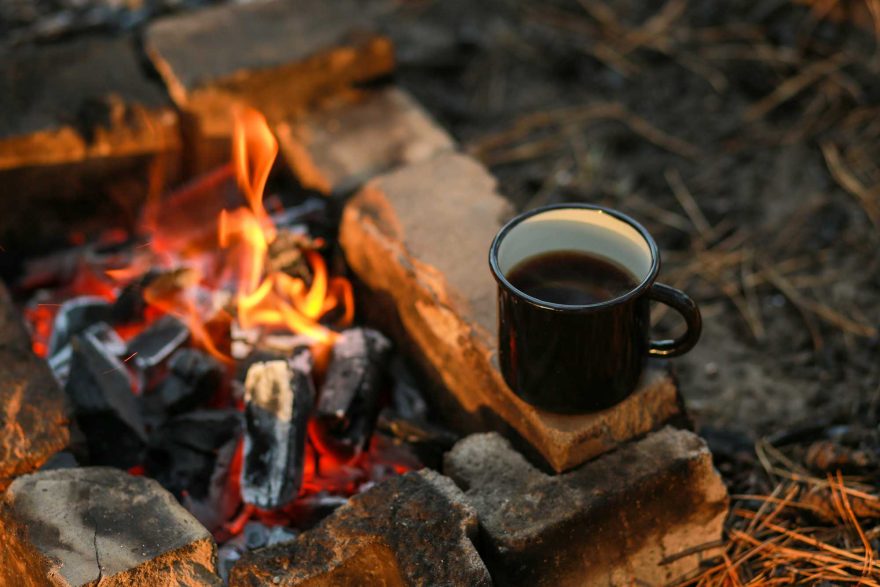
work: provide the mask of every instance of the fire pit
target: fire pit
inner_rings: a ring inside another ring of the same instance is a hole
[[[146,29],[146,52],[162,79],[169,100],[161,109],[179,125],[173,150],[160,145],[138,172],[146,178],[140,195],[123,201],[132,214],[126,221],[88,219],[88,235],[72,228],[66,246],[24,258],[12,288],[28,329],[21,329],[10,297],[0,289],[0,353],[23,367],[0,376],[6,413],[0,473],[7,487],[0,515],[9,547],[0,555],[0,580],[29,584],[114,584],[257,585],[423,584],[432,585],[659,583],[683,576],[716,552],[728,498],[705,443],[692,432],[669,364],[651,363],[636,393],[618,406],[588,415],[562,416],[535,409],[512,395],[498,372],[494,342],[494,286],[484,263],[488,241],[511,211],[484,167],[466,155],[412,97],[380,78],[391,70],[390,41],[312,3],[299,10],[274,2],[219,7],[161,20]],[[213,34],[234,30],[227,42],[255,46],[237,57],[234,73],[219,60],[196,72],[191,55],[218,49]],[[93,150],[63,162],[75,172],[105,155]],[[285,22],[305,36],[287,46]],[[369,14],[381,25],[385,8]]]

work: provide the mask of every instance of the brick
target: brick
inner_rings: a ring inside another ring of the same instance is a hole
[[[511,212],[505,200],[495,190],[496,182],[481,165],[465,155],[446,153],[424,162],[399,169],[369,181],[345,207],[340,229],[340,241],[350,266],[362,283],[370,302],[362,304],[365,316],[395,337],[400,348],[410,352],[423,369],[439,384],[432,399],[463,431],[502,430],[524,440],[530,451],[538,452],[555,471],[567,470],[684,414],[677,387],[664,363],[650,363],[638,391],[623,402],[605,411],[582,415],[561,415],[540,411],[516,397],[505,384],[496,364],[496,287],[486,260],[492,237]]]
[[[63,393],[46,363],[33,354],[30,347],[30,338],[5,287],[0,282],[0,373],[0,490],[4,489],[15,477],[36,470],[55,453],[67,447],[69,439],[69,414]]]
[[[15,194],[15,199],[5,205],[0,224],[0,236],[8,250],[18,238],[29,237],[34,241],[67,233],[79,218],[99,213],[106,193],[94,197],[95,184],[113,177],[145,177],[151,164],[160,161],[166,178],[175,180],[179,165],[180,145],[178,119],[161,84],[152,81],[143,70],[132,37],[111,38],[87,38],[50,45],[29,46],[7,51],[0,66],[0,181],[8,194]],[[65,209],[63,222],[49,221],[40,213],[47,205]],[[133,215],[136,205],[128,209],[116,203],[116,210],[107,217],[119,216],[119,207]],[[126,200],[133,200],[131,187],[120,190]]]
[[[475,513],[463,500],[463,495],[450,480],[433,471],[423,470],[387,480],[366,492],[353,497],[315,528],[299,536],[295,541],[247,554],[231,571],[229,587],[253,587],[268,585],[320,587],[324,586],[355,585],[366,587],[416,585],[477,587],[492,585],[490,577],[472,542],[476,538],[477,520]]]
[[[697,567],[700,561],[716,555],[728,506],[728,495],[704,442],[692,432],[667,427],[639,441],[628,444],[570,472],[556,476],[547,475],[531,465],[496,433],[475,435],[460,441],[446,457],[444,471],[465,489],[466,500],[477,510],[484,539],[482,553],[497,583],[511,586],[664,585]]]
[[[97,467],[44,471],[19,478],[9,487],[0,506],[0,520],[4,546],[0,555],[0,582],[18,587],[42,586],[49,584],[61,586],[90,586],[165,587],[178,586],[187,587],[221,585],[215,572],[216,547],[210,534],[155,481],[141,477],[135,477],[115,469]]]
[[[145,46],[150,58],[165,81],[172,97],[183,112],[183,128],[191,165],[199,172],[228,160],[232,107],[239,103],[249,104],[264,113],[270,121],[282,120],[314,103],[356,83],[364,82],[390,73],[394,66],[393,50],[389,39],[370,31],[370,23],[389,8],[383,0],[344,0],[340,2],[271,0],[244,4],[228,4],[158,20],[145,33]]]
[[[282,155],[305,187],[328,193],[346,195],[372,177],[404,165],[425,161],[442,152],[454,150],[456,144],[447,133],[441,129],[408,93],[394,86],[380,89],[354,92],[338,95],[318,109],[290,122],[279,123],[276,128]]]

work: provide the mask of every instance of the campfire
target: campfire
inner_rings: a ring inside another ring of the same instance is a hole
[[[261,113],[243,107],[235,115],[231,162],[170,194],[151,194],[136,234],[107,231],[97,243],[84,243],[73,251],[31,265],[23,283],[36,293],[24,310],[33,330],[33,352],[46,359],[73,402],[78,423],[87,443],[92,464],[125,467],[131,473],[159,479],[222,542],[241,533],[250,519],[272,527],[307,528],[365,486],[421,466],[413,454],[392,446],[387,438],[372,435],[381,407],[387,403],[391,343],[378,331],[354,326],[354,295],[345,274],[328,270],[329,244],[309,231],[308,214],[324,210],[326,204],[313,198],[291,208],[265,193],[279,146]]]

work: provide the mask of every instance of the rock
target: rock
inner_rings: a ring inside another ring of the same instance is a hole
[[[230,587],[255,587],[264,585],[305,586],[311,587],[349,585],[365,586],[416,585],[477,587],[491,585],[492,581],[473,544],[476,537],[477,519],[473,510],[463,500],[463,496],[450,480],[429,469],[391,479],[353,498],[315,528],[300,535],[295,541],[244,555],[230,575]]]
[[[396,170],[369,181],[345,207],[339,237],[350,267],[363,283],[369,302],[361,305],[368,320],[395,338],[399,348],[409,351],[418,364],[439,384],[433,398],[450,420],[469,432],[498,428],[524,439],[529,450],[541,455],[555,471],[567,470],[626,441],[642,435],[683,414],[677,386],[663,363],[650,363],[639,389],[624,402],[604,411],[582,415],[559,415],[541,411],[518,399],[505,384],[496,363],[496,285],[488,269],[487,256],[492,237],[511,212],[506,201],[495,191],[496,182],[480,164],[465,155],[446,153],[429,160]]]
[[[6,288],[0,282],[0,382],[0,490],[4,489],[17,476],[36,470],[54,454],[68,446],[69,438],[69,412],[64,395],[47,364],[34,355],[31,349],[30,338]]]
[[[400,166],[424,161],[442,152],[454,150],[454,140],[444,131],[435,122],[406,91],[393,87],[338,95],[319,108],[290,122],[279,123],[275,129],[283,156],[305,187],[328,193],[347,195],[370,178]]]
[[[482,552],[498,585],[546,586],[666,584],[697,567],[698,562],[718,554],[718,546],[728,506],[728,493],[719,475],[713,468],[711,454],[703,441],[693,433],[667,427],[562,475],[550,476],[538,470],[496,433],[473,435],[459,442],[446,457],[444,472],[465,489],[466,499],[478,512],[485,548]],[[691,548],[697,553],[680,556]]]
[[[389,4],[382,0],[343,0],[339,2],[270,0],[243,4],[231,3],[158,20],[146,30],[145,43],[148,54],[165,81],[172,98],[183,111],[184,134],[188,144],[190,163],[198,172],[228,161],[231,130],[231,106],[240,100],[258,109],[271,121],[283,120],[313,103],[352,85],[391,73],[394,63],[391,44],[387,39],[369,31],[372,20],[388,9]]]
[[[6,193],[15,195],[15,205],[7,205],[0,221],[0,238],[6,246],[31,244],[46,247],[46,241],[65,236],[75,229],[106,228],[106,220],[134,219],[146,193],[146,180],[154,164],[161,167],[163,176],[171,182],[177,179],[180,151],[178,119],[161,85],[150,79],[142,67],[133,37],[111,38],[92,37],[56,43],[26,46],[7,51],[0,66],[0,180]],[[40,212],[47,207],[64,211],[51,218]],[[116,200],[107,196],[112,189],[120,190]]]
[[[216,547],[210,534],[153,480],[132,476],[112,468],[74,468],[39,472],[19,478],[9,487],[0,506],[4,547],[0,553],[0,583],[20,587],[107,585],[138,587],[172,586],[199,587],[219,585],[221,579],[215,574]]]

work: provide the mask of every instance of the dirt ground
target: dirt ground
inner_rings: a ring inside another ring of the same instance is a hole
[[[733,445],[840,424],[875,429],[880,389],[880,238],[880,173],[875,163],[880,129],[880,50],[871,30],[824,18],[786,0],[626,2],[535,2],[447,0],[404,4],[391,29],[400,51],[398,82],[414,93],[469,151],[483,160],[500,179],[501,191],[523,210],[554,202],[585,201],[616,207],[643,222],[660,244],[664,261],[660,280],[684,289],[697,300],[704,314],[704,336],[695,351],[675,361],[689,406],[701,430],[712,440]],[[659,317],[658,335],[681,327],[669,314]]]

